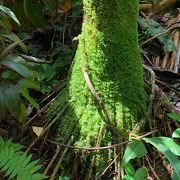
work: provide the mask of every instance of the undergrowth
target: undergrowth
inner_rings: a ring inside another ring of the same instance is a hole
[[[41,167],[41,165],[38,165],[38,161],[40,160],[31,161],[32,157],[32,155],[28,155],[27,153],[22,151],[23,146],[19,144],[14,144],[11,139],[4,141],[2,137],[0,137],[0,171],[6,172],[5,173],[4,177],[8,177],[8,179],[16,178],[18,180],[33,180],[37,179],[38,180],[44,179],[47,177],[46,176],[37,172]]]

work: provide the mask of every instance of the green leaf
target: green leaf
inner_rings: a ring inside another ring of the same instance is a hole
[[[38,111],[39,109],[39,105],[33,98],[29,96],[29,92],[27,88],[26,87],[22,87],[20,90],[20,92],[24,98],[25,98],[29,101],[32,106],[34,106]]]
[[[4,59],[0,61],[0,64],[4,64],[2,65],[6,66],[11,69],[17,72],[24,77],[28,78],[32,78],[33,76],[32,72],[22,64],[18,62],[21,58],[22,57],[17,56],[9,56],[11,55],[8,56],[4,58],[2,58]]]
[[[37,174],[33,175],[33,179],[42,180],[42,179],[46,179],[48,177],[43,174],[35,173]]]
[[[0,146],[3,147],[4,147],[4,140],[0,135]],[[2,149],[3,148],[0,148],[0,153]]]
[[[82,4],[82,0],[72,0],[73,5],[81,5]]]
[[[1,59],[6,57],[7,55],[11,53],[11,52],[15,47],[21,43],[22,43],[22,40],[18,41],[16,41],[12,43],[1,51],[0,53],[0,57]]]
[[[24,122],[27,118],[27,112],[26,107],[22,102],[20,106],[20,111],[18,119],[19,122]]]
[[[4,6],[0,5],[0,10],[4,12],[5,14],[11,18],[19,25],[20,25],[20,23],[14,13],[8,8]]]
[[[125,167],[128,162],[132,159],[138,158],[142,157],[147,154],[147,151],[144,145],[141,141],[137,140],[134,139],[131,143],[128,144],[123,157],[122,162],[123,167]]]
[[[179,122],[180,122],[180,114],[174,113],[168,113],[169,114],[167,114],[169,118],[170,116],[170,118]]]
[[[40,170],[41,166],[42,165],[37,165],[33,167],[30,169],[31,174],[32,173],[33,173],[39,170]]]
[[[172,175],[172,180],[179,180],[179,177],[175,171],[174,171]]]
[[[20,144],[14,144],[13,147],[15,152],[19,151],[20,153],[22,149],[23,148],[25,147]]]
[[[37,27],[41,27],[45,26],[46,22],[45,24],[45,20],[42,10],[43,8],[41,3],[39,1],[35,0],[24,0],[24,7],[25,13],[28,18],[31,22],[37,29]]]
[[[178,128],[173,132],[172,137],[173,138],[180,138],[180,128]]]
[[[30,161],[32,157],[32,155],[27,156],[26,158],[21,164],[22,167],[26,167],[26,166]]]
[[[4,88],[1,83],[0,88],[0,119],[3,119],[4,118],[6,113],[7,113],[7,108],[5,104],[5,99],[4,92],[3,88]]]
[[[178,156],[180,156],[180,144],[176,143],[172,138],[166,137],[156,137],[152,138],[146,138],[146,141],[150,141],[149,143],[151,142],[155,144],[162,144],[167,148],[173,153]]]
[[[0,156],[4,158],[0,158],[3,159],[0,163],[0,168],[1,168],[8,162],[9,158],[8,159],[9,152],[9,148],[6,146],[5,145],[4,150],[5,151],[1,152]]]
[[[152,36],[154,36],[158,34],[166,31],[167,30],[163,27],[157,22],[151,19],[149,19],[141,18],[140,20],[139,18],[139,23],[142,28],[148,31],[151,35]],[[164,45],[163,48],[165,52],[169,52],[176,51],[176,48],[172,40],[170,35],[166,34],[158,37],[157,37],[160,42]]]
[[[135,178],[131,176],[126,175],[123,179],[124,180],[135,180]]]
[[[26,180],[24,179],[28,180],[30,175],[26,170],[25,172],[23,168],[21,169],[19,170],[21,171],[19,171],[16,179],[19,180]],[[34,180],[32,178],[29,179]],[[23,166],[22,165],[22,167],[23,167]]]
[[[11,77],[9,76],[11,76],[13,72],[10,70],[5,70],[1,75],[1,76],[3,79],[7,79]]]
[[[134,167],[128,162],[125,166],[125,171],[128,176],[130,176],[134,177],[135,173]]]
[[[0,26],[2,26],[5,30],[10,31],[12,31],[12,26],[8,18],[4,13],[0,12]]]
[[[145,167],[142,167],[138,169],[135,174],[135,179],[138,180],[144,180],[147,175],[148,171],[149,170]]]
[[[164,154],[169,161],[173,167],[177,177],[180,177],[180,162],[178,157],[173,153],[172,152],[172,148],[171,151],[168,147],[164,146],[164,144],[158,141],[157,142],[155,138],[143,138],[146,142],[151,144],[160,151]]]
[[[43,64],[42,67],[44,71],[45,79],[46,77],[47,81],[51,80],[56,74],[57,73],[55,69],[56,68],[52,68],[54,67],[47,64]]]
[[[12,168],[13,166],[11,174],[9,178],[10,179],[16,176],[21,168],[19,164],[18,163],[20,156],[16,155],[13,159],[14,160],[12,164]]]
[[[32,81],[34,80],[28,79],[21,79],[18,81],[18,85],[19,84],[21,88],[28,88],[37,90],[41,90],[40,89],[39,83]]]
[[[9,176],[11,174],[12,170],[10,167],[11,167],[12,162],[10,161],[8,161],[6,165],[5,164],[4,169],[7,169],[5,175],[5,176]],[[12,159],[15,153],[13,147],[10,146],[9,151],[10,149],[9,159]],[[3,171],[3,168],[2,169]]]
[[[36,160],[31,162],[25,167],[29,170],[32,169],[39,161],[40,160]],[[34,173],[32,171],[29,172]]]
[[[41,166],[37,165],[38,160],[35,161],[31,163],[30,160],[31,162],[32,155],[27,156],[27,153],[22,152],[19,148],[22,147],[20,144],[14,144],[11,139],[4,141],[2,137],[0,135],[0,170],[5,172],[5,176],[9,176],[10,177],[4,179],[10,179],[14,178],[18,180],[33,180],[37,179],[39,180],[47,178],[42,174],[42,175],[33,170],[39,169]]]
[[[9,33],[0,33],[0,36],[5,37],[11,40],[11,41],[18,42],[19,42],[19,44],[22,49],[24,53],[28,53],[28,51],[27,47],[22,41],[15,33],[11,32]]]
[[[19,117],[20,109],[21,99],[20,95],[19,90],[16,85],[9,84],[5,84],[4,86],[4,90],[3,93],[5,98],[6,96],[5,101],[5,103],[8,110],[16,119]]]

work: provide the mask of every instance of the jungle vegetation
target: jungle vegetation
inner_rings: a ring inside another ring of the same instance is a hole
[[[168,78],[178,79],[179,55],[179,26],[173,23],[167,29],[161,25],[172,22],[164,19],[167,11],[175,12],[179,2],[166,0],[159,1],[117,0],[110,2],[106,0],[43,0],[39,1],[33,0],[3,0],[0,6],[0,38],[1,42],[0,63],[0,118],[1,122],[0,133],[0,176],[19,179],[87,179],[124,179],[128,180],[145,179],[161,179],[165,177],[175,180],[180,176],[180,163],[178,158],[180,150],[180,146],[177,140],[180,135],[179,122],[180,118],[178,106],[179,92],[178,85],[172,85]],[[178,17],[170,14],[170,18],[178,22]],[[26,147],[23,153],[21,143]],[[167,93],[162,85],[169,88]],[[153,166],[150,161],[156,162]],[[17,161],[17,166],[12,162]]]

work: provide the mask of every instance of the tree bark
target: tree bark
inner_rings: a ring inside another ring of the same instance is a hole
[[[100,141],[99,146],[106,145],[114,139],[114,135],[116,130],[124,139],[128,138],[128,133],[140,119],[144,112],[146,105],[146,99],[144,90],[143,73],[138,46],[137,20],[138,16],[138,0],[133,0],[129,1],[125,0],[115,0],[111,1],[107,0],[83,0],[85,15],[81,34],[78,38],[79,42],[78,48],[69,75],[68,89],[59,94],[54,105],[47,114],[51,117],[59,112],[63,105],[67,99],[69,107],[59,120],[59,130],[57,138],[60,142],[66,137],[73,134],[75,138],[74,142],[76,146],[91,147],[96,145],[100,128],[104,127],[104,132]],[[109,164],[102,158],[98,167],[99,169],[103,163]],[[85,77],[88,73],[90,83],[89,85]],[[96,95],[94,95],[91,91],[93,87]],[[97,102],[98,98],[99,97],[101,102]]]

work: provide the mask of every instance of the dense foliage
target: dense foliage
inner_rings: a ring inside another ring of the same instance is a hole
[[[19,179],[45,179],[47,174],[51,180],[57,177],[62,180],[79,178],[86,179],[106,179],[121,178],[126,180],[147,179],[160,179],[166,175],[174,180],[178,180],[180,176],[180,167],[179,158],[180,146],[178,141],[180,137],[179,123],[180,119],[179,96],[178,76],[180,47],[179,45],[180,33],[178,32],[179,26],[172,22],[173,14],[168,22],[161,18],[162,14],[169,9],[176,7],[178,0],[116,0],[111,3],[107,0],[7,0],[2,0],[0,7],[0,120],[0,134],[5,138],[0,137],[0,176]],[[22,146],[13,142],[20,142],[29,148],[36,157],[44,160],[43,166],[38,165],[38,160],[32,161],[32,155],[22,152]],[[145,69],[144,82],[139,49],[140,49]],[[138,2],[140,10],[144,12],[138,17]],[[139,25],[139,48],[138,43],[138,23]],[[43,170],[45,175],[38,173]],[[3,140],[6,138],[13,138],[8,140]],[[158,173],[163,169],[164,173]],[[149,163],[152,159],[154,164]]]

